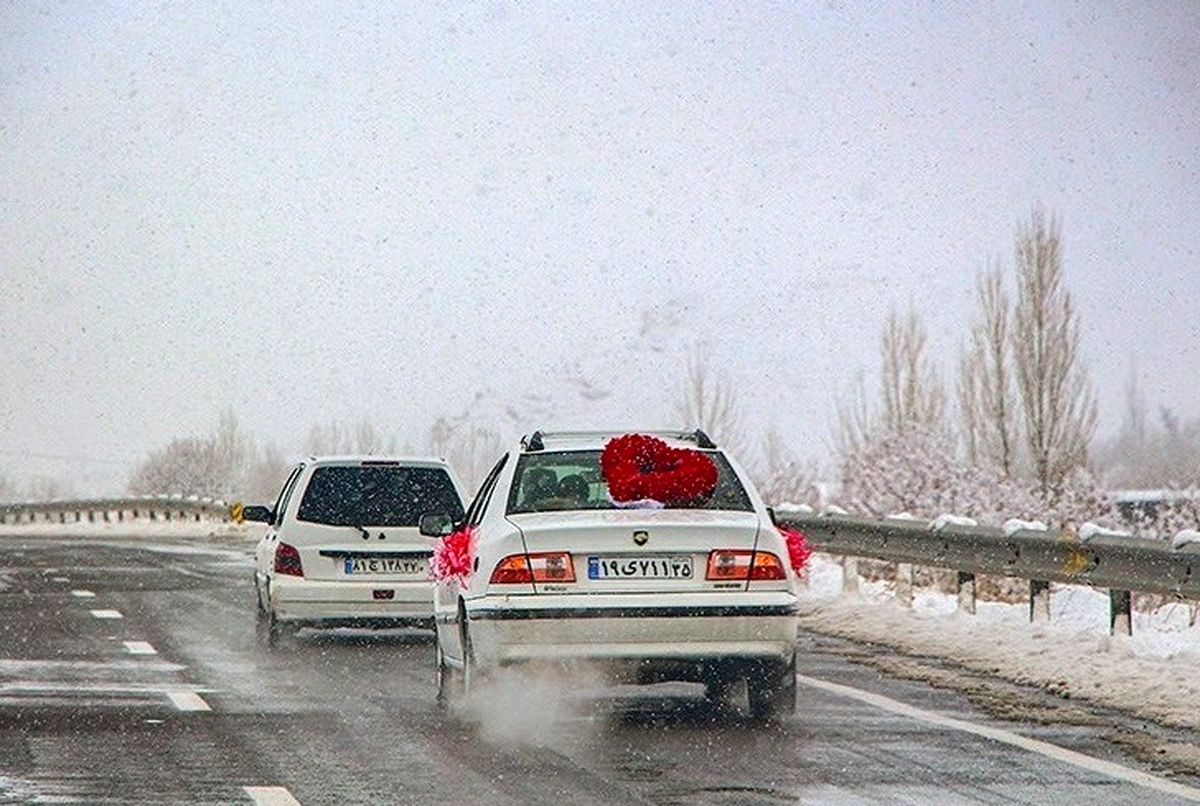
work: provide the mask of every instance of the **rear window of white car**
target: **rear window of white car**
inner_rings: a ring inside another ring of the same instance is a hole
[[[550,511],[615,509],[600,471],[600,450],[584,451],[531,453],[520,456],[508,500],[508,514],[517,514]],[[753,507],[745,489],[724,455],[718,452],[705,452],[718,468],[718,483],[713,493],[706,498],[670,508],[751,511]]]
[[[394,465],[353,465],[320,467],[315,470],[306,488],[296,518],[301,521],[338,526],[371,526],[416,527],[422,514],[433,513],[450,514],[457,522],[464,514],[462,503],[446,471],[439,468],[409,467]]]

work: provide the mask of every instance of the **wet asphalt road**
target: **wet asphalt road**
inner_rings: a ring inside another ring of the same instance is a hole
[[[244,542],[0,536],[0,803],[252,803],[346,804],[351,803],[958,803],[1170,803],[1170,795],[1041,754],[813,687],[801,687],[799,714],[779,726],[751,726],[736,709],[713,711],[690,686],[611,689],[583,680],[584,694],[571,694],[570,680],[504,678],[466,713],[444,713],[434,705],[433,644],[420,632],[309,634],[272,651],[257,644],[254,625],[250,549]],[[800,673],[976,724],[1033,736],[1136,771],[1148,769],[1088,728],[1025,725],[991,719],[955,692],[892,678],[847,657],[844,644],[802,634]]]

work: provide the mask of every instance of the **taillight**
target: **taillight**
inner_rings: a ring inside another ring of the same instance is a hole
[[[539,582],[576,582],[571,554],[564,552],[528,554],[534,581]]]
[[[506,557],[497,564],[490,577],[490,584],[528,584],[534,582],[576,582],[571,554],[564,552],[547,552],[513,555]]]
[[[290,575],[300,577],[304,576],[300,554],[294,546],[280,542],[276,548],[274,560],[274,571],[278,574]]]
[[[756,550],[751,571],[751,580],[783,580],[787,578],[786,571],[779,557],[773,553]]]
[[[710,552],[705,579],[712,581],[774,580],[786,579],[786,572],[778,556],[770,552],[735,549],[721,549]]]
[[[490,578],[490,584],[511,584],[532,583],[532,577],[526,556],[522,554],[505,557],[497,564]]]

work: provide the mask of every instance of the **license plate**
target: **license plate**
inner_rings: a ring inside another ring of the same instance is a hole
[[[693,559],[689,556],[600,557],[590,556],[588,560],[588,579],[690,579],[693,575]]]
[[[344,557],[343,562],[343,571],[345,575],[391,575],[410,576],[423,575],[425,571],[425,560],[420,558],[351,557]]]

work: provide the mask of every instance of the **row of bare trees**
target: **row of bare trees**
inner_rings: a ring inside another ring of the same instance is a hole
[[[223,412],[213,433],[177,438],[147,454],[135,469],[127,486],[131,495],[182,494],[208,496],[225,500],[267,501],[273,499],[295,459],[271,443],[261,444],[241,427],[232,410]],[[500,435],[494,431],[440,417],[426,435],[422,452],[447,459],[461,474],[464,484],[472,489],[503,449]],[[335,421],[313,424],[304,445],[304,452],[311,455],[381,455],[416,452],[410,444],[362,419],[349,426]]]
[[[1096,428],[1096,398],[1079,356],[1079,317],[1064,281],[1061,225],[1057,218],[1035,208],[1029,219],[1016,227],[1012,271],[995,261],[976,281],[977,309],[956,368],[954,411],[928,346],[925,329],[917,312],[890,315],[881,338],[881,375],[876,404],[859,384],[850,398],[839,403],[842,495],[854,506],[881,514],[904,511],[928,516],[951,511],[995,521],[1009,517],[1049,517],[1061,524],[1111,517],[1111,509],[1089,472],[1089,450]]]

